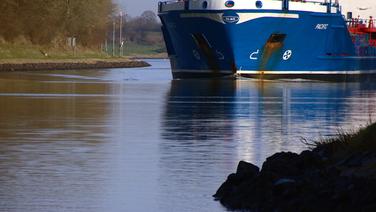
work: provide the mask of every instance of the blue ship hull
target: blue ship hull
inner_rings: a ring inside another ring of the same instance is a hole
[[[266,10],[233,10],[207,11],[203,10],[187,11],[182,11],[170,11],[159,15],[163,25],[162,29],[175,78],[197,76],[241,75],[248,77],[281,78],[299,78],[303,76],[311,78],[325,78],[329,75],[336,78],[344,76],[376,74],[376,47],[365,47],[360,50],[356,47],[348,30],[346,21],[340,13],[320,13],[296,11]]]

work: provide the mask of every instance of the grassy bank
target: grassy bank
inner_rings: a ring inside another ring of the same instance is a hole
[[[312,143],[315,148],[324,148],[328,149],[329,147],[335,154],[340,156],[346,154],[353,152],[364,151],[372,151],[376,152],[376,122],[364,128],[362,128],[355,132],[340,132],[337,137]]]
[[[94,58],[105,59],[110,57],[106,54],[102,53],[98,50],[85,48],[77,48],[75,53],[72,49],[64,48],[60,48],[45,46],[34,45],[28,44],[23,45],[19,44],[0,44],[0,59],[4,60],[5,59],[65,59],[77,59]]]
[[[376,123],[375,123],[363,128],[362,128],[355,132],[340,132],[336,138],[334,138],[320,141],[313,144],[314,148],[313,151],[324,155],[328,158],[327,164],[333,166],[334,166],[343,172],[351,173],[351,176],[371,178],[376,179]]]
[[[23,71],[46,70],[96,69],[109,68],[122,68],[145,67],[150,65],[144,61],[132,60],[133,57],[142,58],[148,58],[156,55],[155,51],[156,47],[152,48],[152,47],[147,48],[134,45],[129,48],[125,48],[126,55],[122,57],[116,56],[113,57],[101,50],[101,48],[95,49],[85,48],[79,47],[74,51],[68,48],[43,46],[27,44],[23,45],[19,44],[10,44],[0,44],[0,71]]]
[[[119,58],[119,53],[117,49],[116,53],[116,57],[112,57],[112,49],[108,48],[107,51],[111,54],[107,54],[104,50],[102,51],[100,47],[96,48],[98,49],[90,48],[77,47],[75,52],[74,50],[67,48],[57,47],[43,46],[27,44],[14,44],[4,43],[0,45],[0,60],[17,60],[21,59],[32,60],[55,60],[78,59],[110,59]],[[152,46],[129,43],[125,45],[124,50],[124,57],[128,58],[132,57],[143,58],[162,58],[166,56],[162,47],[158,45]]]
[[[163,45],[143,45],[132,43],[127,43],[124,48],[124,55],[129,57],[146,58],[166,58],[167,56],[166,50],[165,49]]]

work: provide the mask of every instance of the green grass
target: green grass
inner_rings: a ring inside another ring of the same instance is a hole
[[[54,48],[45,46],[31,45],[9,44],[0,44],[0,59],[74,59],[97,58],[108,58],[109,56],[103,53],[98,50],[78,48],[75,54],[73,50],[61,48]],[[42,52],[48,53],[46,57]]]
[[[303,141],[304,142],[314,149],[325,149],[333,153],[334,158],[340,158],[346,155],[350,155],[355,153],[368,152],[372,152],[376,153],[376,123],[374,123],[362,128],[355,132],[339,132],[337,136],[333,138],[326,139],[322,139],[318,141],[311,142]]]
[[[163,44],[161,45],[143,45],[132,43],[126,43],[124,47],[124,55],[129,56],[149,55],[151,55],[160,54],[165,52]]]
[[[112,57],[112,49],[108,48],[109,55],[99,48],[93,49],[78,47],[75,53],[72,49],[66,48],[57,48],[45,46],[34,45],[28,44],[29,45],[13,44],[0,44],[0,59],[41,59],[88,59],[103,59],[118,58],[119,50],[116,51],[115,57]],[[164,50],[163,46],[155,45],[141,45],[130,43],[125,45],[124,50],[124,56],[137,56],[135,57],[150,56],[163,54]],[[42,53],[47,53],[47,57]]]

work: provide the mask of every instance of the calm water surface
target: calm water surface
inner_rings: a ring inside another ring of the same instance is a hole
[[[277,81],[260,83],[252,80],[172,80],[168,60],[151,60],[152,67],[143,69],[124,69],[102,70],[0,73],[0,211],[226,211],[218,202],[214,202],[211,196],[229,173],[234,171],[239,160],[245,160],[261,165],[265,158],[278,151],[288,151],[299,152],[307,148],[301,141],[302,137],[309,139],[317,139],[335,134],[339,129],[348,129],[365,124],[376,115],[376,85],[368,83],[333,83]]]

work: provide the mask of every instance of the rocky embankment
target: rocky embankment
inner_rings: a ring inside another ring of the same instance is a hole
[[[263,164],[261,170],[255,165],[242,161],[238,165],[236,173],[230,174],[227,179],[220,187],[214,196],[218,200],[226,207],[230,209],[237,209],[248,211],[369,211],[376,211],[376,123],[355,133],[340,135],[338,138],[323,142],[316,143],[315,149],[304,151],[300,154],[285,152],[278,153],[268,158]]]
[[[80,59],[76,60],[8,60],[0,61],[0,71],[23,71],[46,70],[64,70],[87,69],[93,69],[116,68],[125,68],[146,67],[151,65],[146,62],[137,60],[121,59]]]

